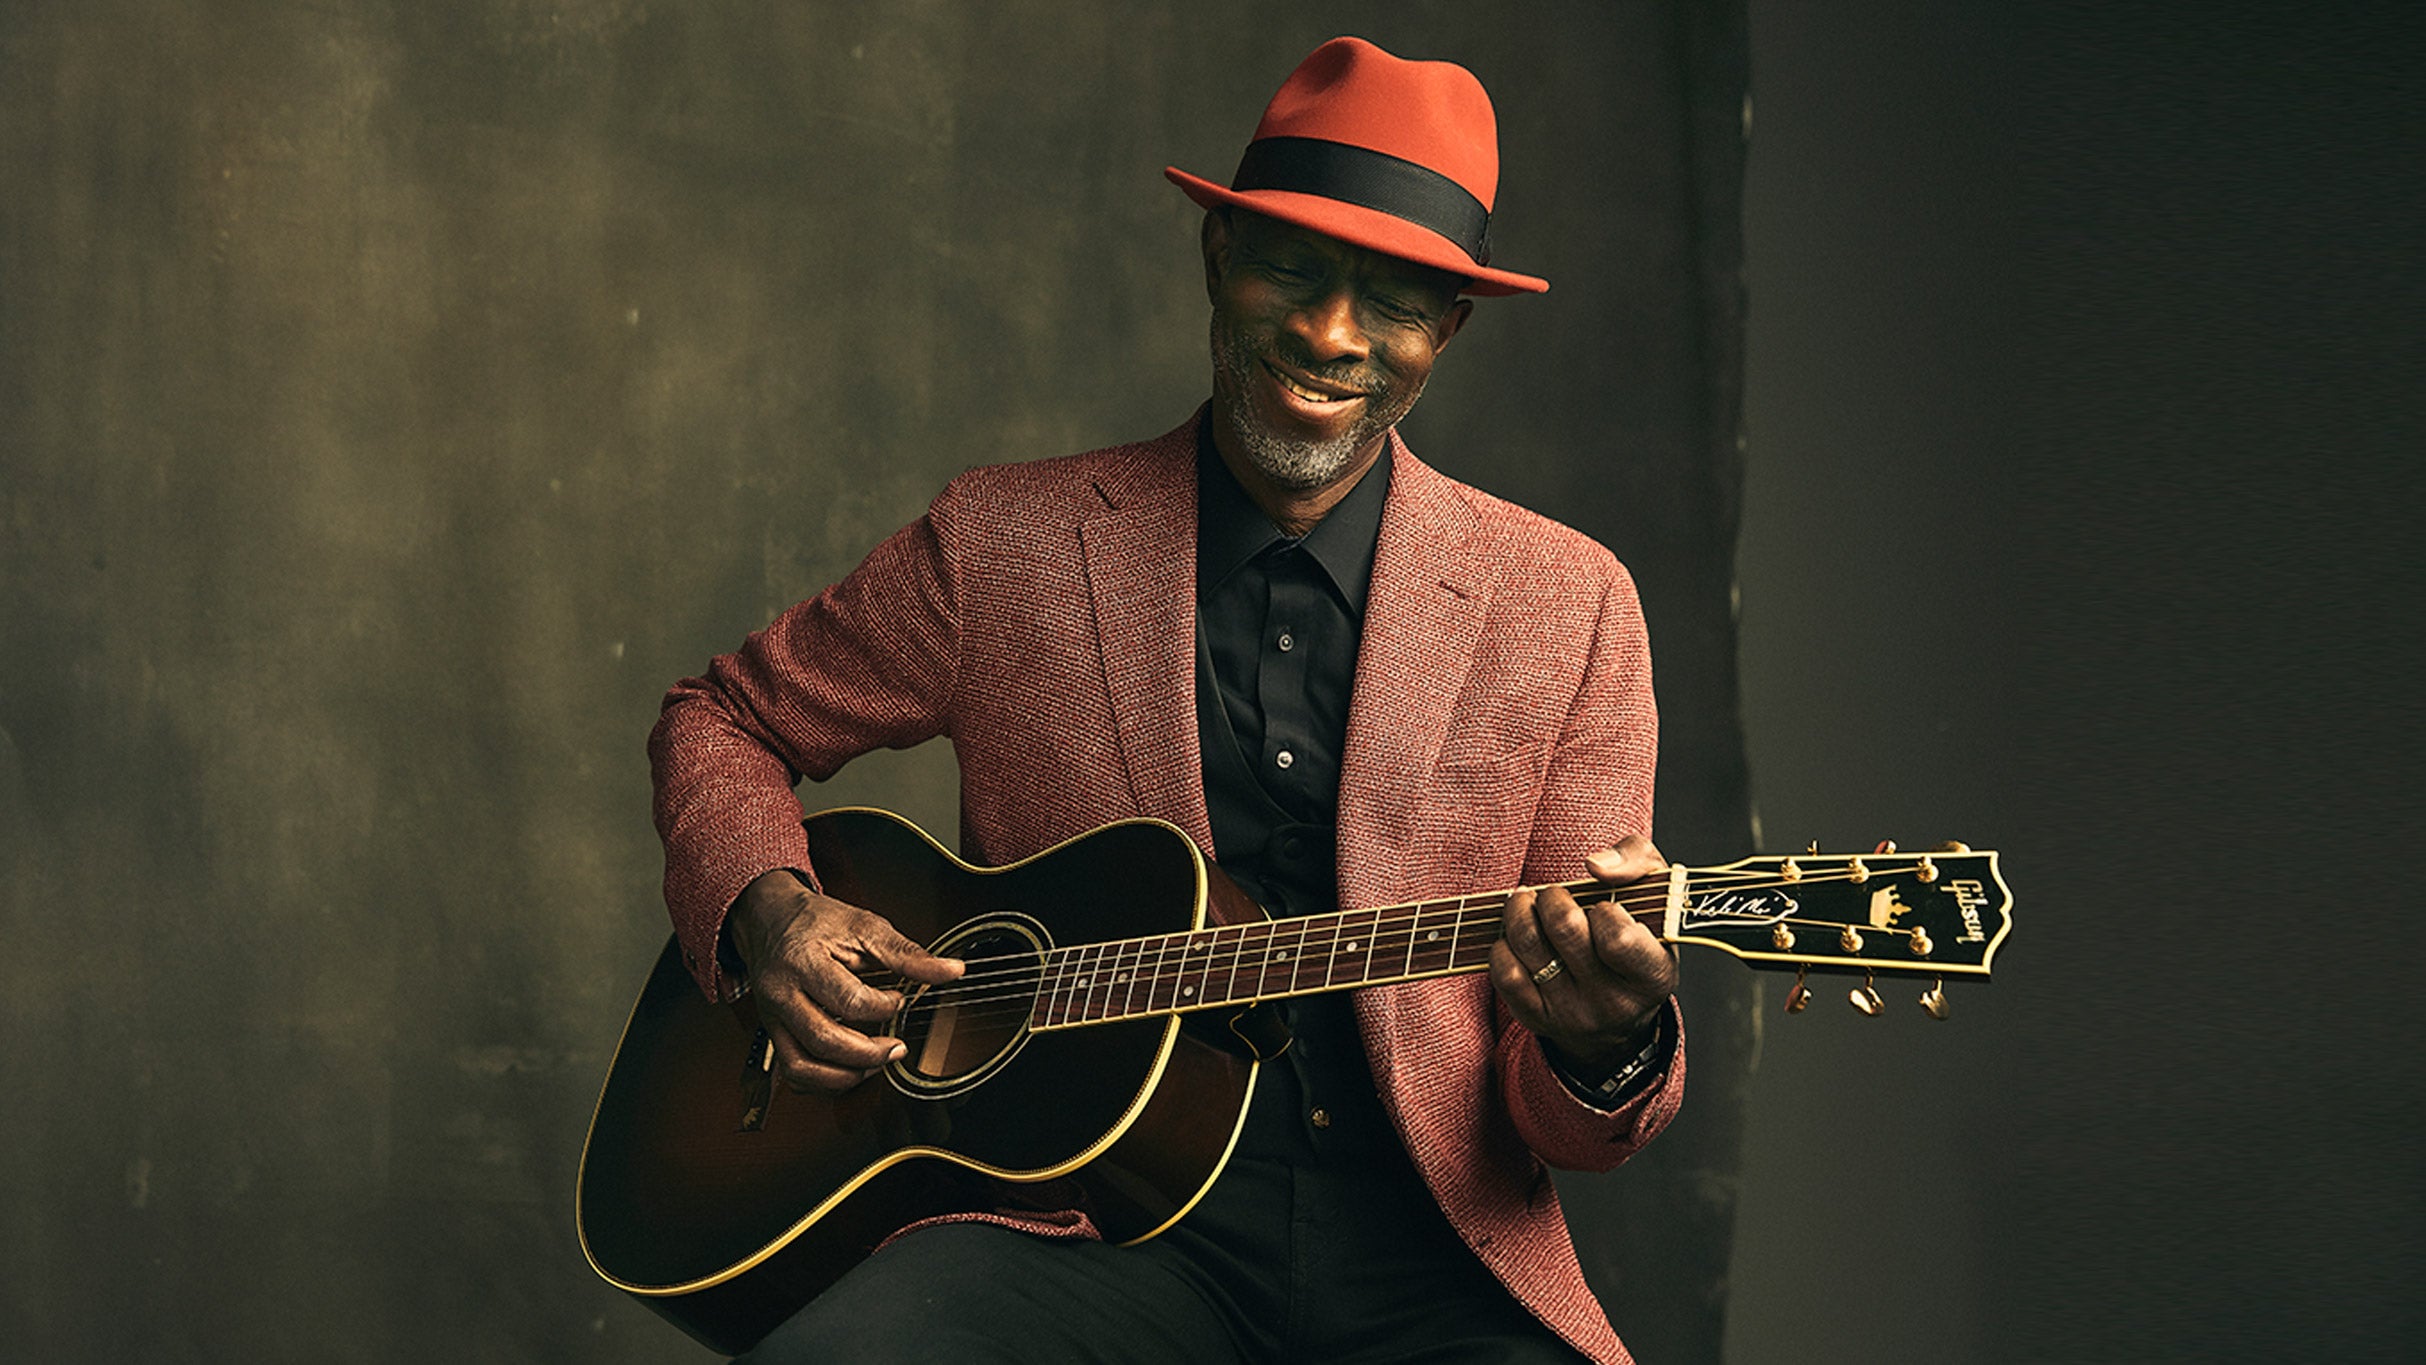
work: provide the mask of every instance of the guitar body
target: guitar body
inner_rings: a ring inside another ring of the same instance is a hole
[[[637,1002],[602,1092],[583,1155],[577,1203],[581,1241],[594,1269],[705,1344],[730,1355],[747,1349],[903,1227],[923,1219],[976,1212],[1082,1210],[1110,1241],[1142,1241],[1172,1224],[1213,1182],[1238,1135],[1256,1064],[1200,1038],[1169,1014],[1083,1028],[1030,1031],[1034,962],[1044,948],[1195,929],[1259,914],[1174,826],[1144,819],[1110,825],[1006,869],[974,869],[896,816],[865,809],[826,812],[808,821],[812,861],[827,894],[880,913],[906,935],[1007,984],[981,1007],[909,1009],[897,1025],[911,1055],[842,1095],[796,1093],[768,1080],[752,1008],[705,1001],[669,942]]]

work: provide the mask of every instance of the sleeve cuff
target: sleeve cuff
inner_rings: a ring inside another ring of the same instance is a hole
[[[1542,1049],[1553,1073],[1574,1098],[1602,1112],[1613,1112],[1657,1085],[1667,1072],[1673,1058],[1679,1033],[1674,1000],[1664,1002],[1652,1021],[1647,1040],[1634,1056],[1601,1076],[1578,1075],[1545,1043]]]

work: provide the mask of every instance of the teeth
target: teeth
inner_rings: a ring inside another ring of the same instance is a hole
[[[1282,384],[1293,393],[1310,401],[1323,402],[1339,402],[1352,395],[1336,395],[1324,393],[1310,389],[1291,380],[1286,375],[1276,375]]]

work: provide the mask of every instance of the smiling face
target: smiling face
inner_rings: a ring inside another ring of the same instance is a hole
[[[1462,325],[1472,305],[1457,296],[1458,278],[1246,211],[1208,214],[1202,239],[1212,312],[1215,439],[1235,465],[1240,457],[1279,488],[1301,493],[1324,488],[1361,473],[1377,456],[1390,429],[1414,406],[1439,353]]]

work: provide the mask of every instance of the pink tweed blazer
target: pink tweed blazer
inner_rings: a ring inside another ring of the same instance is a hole
[[[651,742],[671,916],[703,991],[729,995],[716,947],[724,911],[761,872],[788,866],[813,877],[791,787],[800,775],[823,780],[860,753],[949,735],[961,770],[963,855],[990,864],[1022,858],[1114,818],[1144,814],[1171,821],[1212,852],[1193,697],[1194,419],[1159,439],[1056,460],[976,469],[950,483],[923,518],[888,539],[848,578],[793,609],[669,693]],[[1393,433],[1394,479],[1384,510],[1346,739],[1339,805],[1339,904],[1364,907],[1578,877],[1587,851],[1650,828],[1656,730],[1645,628],[1630,577],[1608,551],[1579,533],[1451,480],[1418,462]],[[1580,1103],[1554,1077],[1536,1040],[1502,1010],[1482,974],[1359,991],[1353,1002],[1380,1095],[1431,1190],[1472,1251],[1553,1331],[1598,1362],[1630,1359],[1583,1280],[1546,1166],[1600,1171],[1619,1164],[1667,1124],[1682,1097],[1682,1053],[1661,1086],[1611,1114]]]

